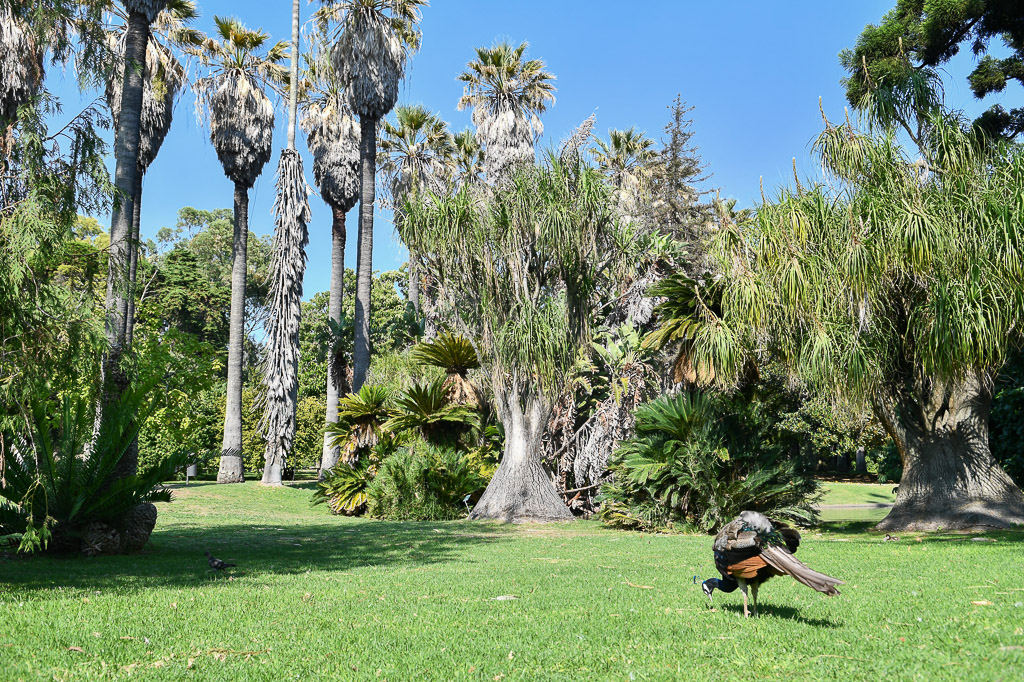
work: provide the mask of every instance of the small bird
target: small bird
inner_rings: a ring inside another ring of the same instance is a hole
[[[205,553],[208,559],[208,563],[211,569],[215,571],[222,571],[228,568],[237,566],[233,563],[228,563],[211,555],[207,550]]]
[[[752,614],[748,609],[747,588],[750,586],[753,606],[752,613],[757,617],[757,598],[759,586],[775,575],[790,575],[799,582],[830,596],[840,594],[835,586],[844,582],[812,570],[793,556],[800,543],[800,533],[780,522],[773,522],[758,512],[743,511],[738,518],[726,525],[716,537],[713,546],[716,567],[722,575],[722,579],[714,578],[703,581],[702,590],[711,602],[714,589],[729,593],[739,587],[743,593],[744,615],[748,617]]]
[[[897,542],[901,539],[897,536],[893,536],[889,534],[886,534],[883,540],[885,542]]]

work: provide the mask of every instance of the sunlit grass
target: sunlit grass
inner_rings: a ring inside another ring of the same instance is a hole
[[[807,534],[798,556],[814,568],[846,580],[841,597],[829,599],[784,577],[772,580],[761,592],[762,618],[742,620],[739,594],[718,596],[713,612],[692,578],[713,576],[710,537],[656,536],[609,531],[593,521],[553,526],[510,527],[473,523],[389,523],[331,517],[323,507],[309,508],[309,487],[270,490],[251,483],[234,487],[203,484],[179,490],[177,502],[165,505],[148,550],[135,556],[90,559],[41,557],[0,561],[0,667],[4,679],[144,678],[149,679],[505,679],[922,679],[1020,679],[1024,669],[1024,536],[994,533],[995,542],[975,542],[968,536],[905,537],[888,544],[856,523]],[[239,564],[226,576],[212,577],[202,550]]]

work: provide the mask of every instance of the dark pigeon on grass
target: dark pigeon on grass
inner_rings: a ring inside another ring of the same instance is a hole
[[[208,559],[208,563],[211,569],[219,572],[231,567],[235,567],[237,565],[233,563],[228,563],[211,555],[207,550],[205,553]]]

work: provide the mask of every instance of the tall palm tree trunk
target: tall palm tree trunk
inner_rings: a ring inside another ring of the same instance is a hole
[[[370,332],[374,203],[377,142],[376,137],[377,121],[369,118],[361,119],[360,162],[361,187],[358,232],[357,273],[354,324],[353,375],[353,392],[358,392],[366,380],[370,359]]]
[[[245,295],[247,272],[248,204],[248,189],[241,183],[236,182],[234,192],[234,212],[233,251],[229,340],[227,397],[221,460],[217,479],[218,483],[239,483],[245,481],[242,458],[242,402],[245,320]]]
[[[130,243],[133,210],[132,201],[137,178],[143,94],[143,75],[149,32],[149,21],[141,12],[131,12],[128,18],[125,54],[125,71],[122,83],[122,107],[115,136],[115,186],[125,201],[113,210],[111,222],[108,276],[106,295],[106,317],[105,330],[108,347],[102,362],[102,391],[98,423],[107,418],[106,413],[119,399],[128,386],[129,379],[122,365],[127,329],[127,296],[130,262]],[[133,474],[137,471],[138,455],[137,447],[131,447],[121,459],[111,474],[110,480],[117,480]]]
[[[340,325],[344,292],[344,254],[346,243],[346,218],[345,211],[337,207],[332,207],[333,218],[332,233],[332,259],[331,280],[329,294],[329,319]],[[339,400],[343,390],[344,374],[343,360],[333,343],[328,352],[326,414],[326,425],[335,424],[338,420]],[[322,481],[325,472],[337,464],[340,453],[340,446],[329,445],[333,435],[325,433],[321,460],[320,477]]]
[[[144,173],[140,168],[137,173],[135,187],[132,200],[132,223],[130,249],[129,280],[129,288],[127,306],[125,343],[125,350],[132,350],[136,308],[135,301],[140,243],[141,211],[141,201]]]

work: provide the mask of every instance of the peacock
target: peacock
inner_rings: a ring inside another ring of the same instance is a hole
[[[801,583],[830,596],[840,594],[835,586],[844,582],[812,570],[793,556],[800,543],[800,533],[780,522],[773,522],[759,512],[743,511],[738,518],[724,526],[716,537],[713,545],[715,564],[722,577],[704,580],[701,587],[711,602],[714,589],[729,593],[739,587],[743,593],[744,615],[749,617],[747,590],[749,584],[752,599],[753,615],[757,617],[757,598],[759,586],[774,575],[789,575]]]

